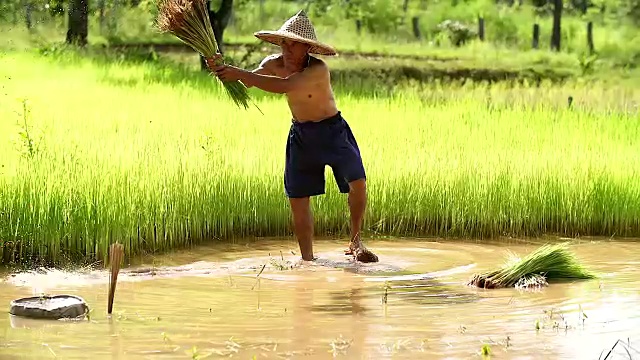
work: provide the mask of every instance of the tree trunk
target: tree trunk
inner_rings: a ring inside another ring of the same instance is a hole
[[[587,42],[588,50],[590,55],[593,55],[595,52],[593,37],[593,22],[589,21],[587,25]]]
[[[404,0],[402,8],[405,15],[406,15],[406,14],[408,10],[409,0]]]
[[[554,0],[553,20],[553,24],[551,42],[551,49],[556,51],[560,51],[561,43],[561,20],[563,3],[562,0]]]
[[[207,9],[209,9],[209,16],[216,41],[218,45],[218,49],[221,54],[223,54],[223,39],[224,31],[229,23],[233,9],[233,0],[222,0],[219,8],[216,12],[211,10],[211,0],[207,0]],[[202,70],[208,71],[204,57],[200,56],[200,62]]]
[[[121,3],[120,5],[121,0],[112,0],[110,9],[107,9],[106,22],[107,33],[110,35],[114,35],[118,29],[118,21],[120,9]]]
[[[419,23],[419,18],[418,16],[414,16],[412,19],[412,27],[415,38],[419,40],[422,38]]]
[[[88,0],[71,0],[70,5],[68,19],[69,24],[66,39],[66,43],[80,46],[84,46],[87,44],[88,30]]]
[[[539,23],[538,25],[537,23],[533,25],[533,29],[532,48],[534,49],[538,49],[539,44],[539,40],[540,30]]]
[[[105,23],[105,6],[106,8],[105,0],[98,0],[99,16],[99,27],[101,35],[104,31]]]
[[[33,9],[34,5],[33,5],[32,1],[28,0],[25,5],[25,18],[26,26],[28,30],[31,30],[33,26],[32,17]]]
[[[403,25],[404,25],[405,18],[407,14],[408,10],[409,0],[403,0],[402,11],[403,9],[403,16],[401,17],[400,24]]]

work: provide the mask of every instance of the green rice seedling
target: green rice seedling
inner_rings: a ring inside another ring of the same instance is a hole
[[[491,354],[491,348],[489,344],[483,344],[483,346],[481,348],[481,355],[484,357],[490,356]]]
[[[545,244],[521,259],[512,254],[504,265],[498,270],[475,275],[468,284],[483,288],[499,288],[512,287],[516,285],[529,287],[546,285],[548,280],[569,279],[594,279],[596,275],[581,265],[575,256],[570,250],[567,243],[559,244]]]
[[[271,254],[269,254],[269,264],[274,268],[281,271],[293,269],[294,265],[294,263],[288,260],[285,260],[283,256],[282,251],[280,251],[280,258],[275,257],[271,257]]]

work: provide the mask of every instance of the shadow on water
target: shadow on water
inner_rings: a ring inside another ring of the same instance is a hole
[[[370,296],[371,295],[365,293],[362,287],[354,288],[347,291],[332,292],[329,294],[330,298],[328,303],[324,304],[309,304],[301,307],[313,313],[324,313],[334,315],[342,315],[367,314],[371,309],[362,305],[361,300]]]
[[[455,286],[449,285],[433,280],[417,280],[411,281],[397,282],[386,286],[383,297],[384,301],[389,303],[396,302],[408,302],[420,305],[435,305],[433,306],[452,304],[463,304],[478,301],[480,298],[477,293],[461,291],[463,287],[459,285]]]
[[[415,281],[403,281],[377,286],[355,287],[347,291],[330,291],[328,303],[310,305],[310,311],[335,315],[367,314],[373,308],[362,305],[365,300],[379,300],[378,304],[391,305],[398,303],[434,307],[456,304],[465,304],[475,302],[480,300],[479,294],[469,291],[465,293],[460,285],[456,286],[446,285],[436,280],[419,280]]]

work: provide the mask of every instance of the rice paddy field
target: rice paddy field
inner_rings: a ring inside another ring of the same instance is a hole
[[[550,8],[534,8],[532,2],[427,2],[423,1],[311,2],[269,0],[257,2],[236,1],[225,34],[225,58],[233,64],[249,68],[275,48],[259,43],[251,34],[259,28],[273,28],[305,6],[321,39],[338,47],[341,56],[328,59],[338,106],[354,131],[366,165],[369,198],[362,239],[381,261],[364,265],[343,254],[349,238],[347,196],[339,193],[330,169],[326,169],[326,195],[312,199],[315,221],[314,262],[301,261],[283,185],[285,148],[291,117],[283,97],[251,89],[254,106],[247,110],[234,106],[216,79],[199,70],[200,63],[192,50],[175,47],[177,39],[152,29],[153,2],[100,2],[89,16],[89,48],[71,50],[63,47],[68,19],[60,3],[0,4],[0,159],[0,301],[9,312],[0,318],[0,358],[129,359],[163,358],[316,359],[631,359],[640,355],[637,266],[640,262],[640,81],[637,15],[631,2],[607,0],[583,9],[580,3],[564,3],[560,52],[549,51],[552,23]],[[15,312],[15,301],[29,297],[42,308],[53,305],[42,295],[74,295],[85,301],[88,313],[65,321],[34,319]],[[440,28],[445,20],[459,21],[473,33],[482,19],[485,29],[457,48],[450,33]],[[125,258],[118,272],[110,245],[123,244]],[[539,47],[532,46],[533,24],[541,26]],[[593,50],[587,40],[587,28],[593,29]],[[364,25],[358,32],[354,15]]]
[[[165,251],[189,245],[250,237],[292,236],[288,203],[283,190],[284,148],[291,121],[285,99],[251,90],[257,108],[239,109],[225,96],[215,79],[203,74],[182,76],[179,69],[148,62],[97,61],[68,54],[50,55],[15,51],[0,54],[0,234],[3,263],[58,264],[70,261],[87,263],[104,260],[110,243],[123,242],[128,256]],[[588,236],[635,237],[640,236],[640,89],[575,82],[562,85],[449,84],[398,84],[391,96],[376,95],[370,90],[338,83],[337,103],[359,142],[368,176],[369,201],[364,234],[367,238],[383,236],[428,236],[473,239],[551,234],[572,237]],[[327,168],[327,195],[313,200],[317,236],[345,237],[349,232],[346,196],[339,194],[331,173]]]

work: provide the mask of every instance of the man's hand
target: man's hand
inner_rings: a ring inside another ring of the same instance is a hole
[[[233,81],[240,80],[247,71],[233,66],[223,64],[218,66],[215,62],[223,57],[219,53],[210,58],[205,58],[207,66],[211,71],[215,73],[217,77],[224,81]]]
[[[218,77],[223,81],[230,81],[243,80],[244,76],[248,73],[248,71],[233,66],[227,65],[220,65],[218,66],[214,65],[213,70]]]
[[[219,54],[215,54],[212,58],[206,58],[206,63],[208,67],[211,71],[214,71],[214,68],[217,66],[216,63],[217,60],[222,58],[222,55],[218,53]]]

